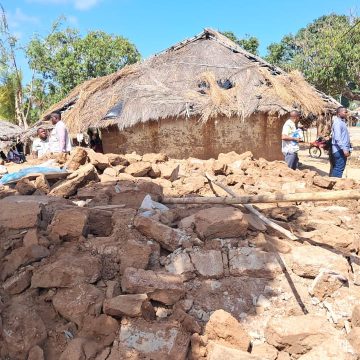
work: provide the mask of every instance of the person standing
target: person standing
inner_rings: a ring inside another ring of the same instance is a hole
[[[332,154],[331,153],[332,168],[330,174],[331,177],[341,178],[343,174],[346,165],[347,159],[350,155],[350,150],[351,148],[349,131],[345,122],[347,117],[347,108],[340,106],[336,111],[336,116],[333,120],[332,129],[332,148],[331,146]]]
[[[65,123],[61,119],[61,112],[54,112],[50,114],[50,119],[53,125],[55,125],[53,129],[50,134],[49,144],[50,152],[53,153],[69,153],[72,148],[71,143]]]
[[[299,122],[300,118],[300,114],[297,110],[290,111],[290,117],[284,124],[282,130],[282,152],[288,167],[294,170],[298,168],[299,158],[298,159],[299,144],[302,140],[302,136],[297,131],[297,126]]]
[[[49,139],[47,130],[43,128],[39,128],[37,131],[37,138],[33,141],[32,148],[32,155],[37,158],[39,158],[45,155],[49,150]]]

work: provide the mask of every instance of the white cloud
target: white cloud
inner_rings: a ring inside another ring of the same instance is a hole
[[[101,0],[27,0],[28,2],[33,3],[40,3],[46,5],[71,5],[75,7],[75,9],[83,11],[83,10],[87,10],[93,7],[98,4]]]
[[[78,18],[76,16],[70,15],[68,16],[66,16],[67,21],[72,25],[78,25]]]
[[[17,28],[21,26],[21,25],[25,23],[30,24],[38,24],[39,22],[39,18],[37,17],[28,15],[23,12],[20,8],[16,8],[14,12],[8,12],[7,14],[7,18],[9,26],[13,28]]]

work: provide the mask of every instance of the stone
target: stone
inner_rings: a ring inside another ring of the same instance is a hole
[[[103,171],[108,167],[110,166],[109,159],[105,154],[99,153],[91,149],[87,149],[87,153],[91,164],[97,169],[101,171]]]
[[[255,248],[245,247],[234,249],[229,249],[229,266],[230,274],[234,276],[248,276],[262,278],[267,278],[271,279],[275,277],[282,272],[281,268],[274,253],[265,252]]]
[[[326,318],[308,314],[305,315],[271,318],[266,327],[265,334],[266,341],[277,348],[285,351],[292,355],[300,355],[305,353],[338,333],[329,323]]]
[[[159,167],[158,164],[154,163],[151,164],[151,169],[148,174],[148,176],[155,179],[155,178],[159,178],[161,176],[161,172]]]
[[[227,165],[224,163],[218,160],[215,160],[212,165],[211,169],[215,176],[216,175],[226,175],[227,171]]]
[[[319,344],[318,346],[314,347],[308,352],[306,354],[299,357],[298,360],[318,360],[322,359],[331,360],[357,360],[359,356],[356,356],[355,352],[348,340],[345,339],[340,336],[336,336],[338,337],[333,337]]]
[[[27,265],[46,257],[50,255],[50,253],[48,249],[42,246],[38,245],[32,245],[28,247],[21,247],[14,250],[10,254],[5,257],[1,273],[1,278],[4,280],[15,272],[19,268],[22,266]]]
[[[207,355],[206,360],[218,360],[222,359],[231,360],[263,360],[266,358],[259,357],[251,354],[245,351],[241,350],[218,343],[213,341],[209,341],[209,345],[207,347]]]
[[[30,349],[37,345],[41,345],[47,337],[47,332],[43,321],[35,310],[23,304],[13,303],[2,312],[2,336],[4,341],[8,356],[13,359],[25,359],[24,354],[27,354]]]
[[[253,355],[255,355],[264,360],[276,360],[278,356],[278,352],[276,348],[273,346],[266,343],[262,343],[264,344],[257,344],[253,345],[251,353]]]
[[[332,189],[334,186],[336,182],[334,179],[328,177],[320,176],[315,176],[313,179],[313,185],[323,188],[328,189]]]
[[[209,250],[197,249],[190,253],[191,261],[199,275],[209,278],[218,278],[224,276],[224,271],[222,255],[221,251],[217,250]]]
[[[155,163],[162,163],[167,161],[168,160],[168,156],[166,154],[160,153],[146,153],[148,154],[144,154],[142,158],[142,161],[146,162]]]
[[[37,345],[36,344],[29,352],[29,354],[27,360],[44,360],[44,353],[42,349]]]
[[[106,299],[110,299],[120,295],[121,291],[120,287],[120,283],[116,280],[108,280],[106,283],[107,288],[106,289]]]
[[[12,295],[18,294],[22,292],[31,285],[31,280],[32,274],[31,270],[27,269],[26,270],[9,278],[4,282],[2,288],[3,286],[4,291]]]
[[[247,158],[249,158],[251,159],[253,155],[252,154],[250,151],[242,154],[241,155],[236,153],[235,151],[232,151],[228,153],[220,153],[218,156],[218,160],[226,164],[230,164],[235,162],[239,160],[243,160]]]
[[[22,178],[24,179],[20,179],[16,184],[15,189],[19,194],[24,195],[29,195],[33,194],[36,190],[36,188],[33,182],[26,178]]]
[[[152,167],[150,162],[144,162],[141,161],[130,164],[125,170],[125,173],[129,174],[135,177],[141,177],[146,176],[149,171],[150,171]]]
[[[182,298],[185,294],[185,288],[180,276],[171,274],[146,270],[131,268],[127,268],[124,273],[121,280],[121,287],[124,292],[135,294],[142,293],[146,293],[150,299],[158,301],[167,305],[172,305]]]
[[[166,179],[172,182],[178,179],[179,175],[180,165],[178,164],[172,164],[168,163],[164,164],[160,163],[162,164],[158,164],[158,168],[159,168],[161,174],[161,178]]]
[[[111,166],[119,166],[117,165],[126,166],[130,164],[124,155],[109,153],[106,154],[106,155]]]
[[[356,188],[356,182],[352,179],[347,178],[345,179],[337,179],[335,184],[333,188],[335,190],[350,190]]]
[[[33,228],[28,230],[23,239],[23,246],[28,247],[26,246],[39,245],[39,239],[38,235],[37,228]]]
[[[45,194],[47,194],[50,192],[50,188],[51,188],[49,183],[44,174],[41,175],[35,178],[34,185],[36,188],[38,190]]]
[[[266,226],[262,220],[255,215],[251,213],[247,213],[249,214],[243,214],[243,217],[245,221],[249,224],[249,228],[256,231],[261,231],[263,232],[267,230]]]
[[[194,271],[194,267],[190,259],[189,253],[181,252],[179,253],[173,253],[169,255],[169,264],[165,265],[165,269],[169,272],[173,274],[181,275],[184,274]]]
[[[347,338],[354,350],[359,354],[360,354],[360,327],[353,327],[349,334],[348,334]]]
[[[15,197],[0,199],[0,209],[6,209],[6,211],[0,211],[0,227],[11,229],[20,229],[33,228],[38,227],[43,207],[43,205],[35,201],[27,201],[24,207],[25,203],[21,200],[17,201]]]
[[[105,314],[101,314],[98,316],[94,316],[90,315],[84,318],[82,327],[77,335],[81,337],[88,338],[96,339],[96,341],[103,349],[103,347],[111,345],[114,341],[119,328],[119,324],[117,320],[112,317]]]
[[[310,295],[314,296],[321,301],[325,299],[323,298],[329,297],[337,290],[343,286],[348,284],[348,280],[342,275],[332,271],[324,269],[323,268],[314,280],[309,290]]]
[[[105,169],[103,173],[103,177],[105,175],[112,177],[116,177],[119,173],[119,172],[116,168],[112,167],[109,167]]]
[[[306,233],[306,238],[308,238],[315,242],[325,246],[333,248],[337,250],[344,251],[350,251],[355,250],[355,235],[352,231],[344,229],[338,226],[331,224],[325,224],[322,226],[317,225],[318,230]],[[334,219],[331,220],[334,222]]]
[[[145,236],[152,239],[156,241],[165,249],[169,251],[174,251],[182,245],[184,241],[188,239],[186,233],[178,229],[174,229],[155,220],[151,218],[142,216],[137,216],[134,221],[134,225],[139,232]]]
[[[195,222],[195,230],[199,236],[203,239],[225,238],[238,237],[246,235],[248,227],[248,222],[244,219],[243,214],[240,210],[230,207],[213,207],[207,209],[201,210],[195,214],[194,224]]]
[[[319,273],[322,268],[329,269],[345,276],[347,275],[349,268],[347,260],[340,255],[332,252],[320,247],[308,245],[301,246],[297,246],[292,248],[290,260],[290,265],[292,269],[297,275],[310,278],[315,278]]]
[[[201,327],[194,317],[188,314],[183,310],[180,308],[176,308],[175,312],[174,312],[173,316],[181,325],[183,329],[192,334],[195,333],[201,333]]]
[[[142,160],[142,156],[139,155],[133,152],[134,153],[129,154],[125,154],[124,156],[125,158],[130,164],[141,161]]]
[[[129,295],[120,295],[113,298],[105,300],[103,306],[103,310],[105,314],[116,317],[127,316],[134,317],[142,315],[142,309],[143,303],[148,300],[147,294],[131,294]]]
[[[224,345],[230,347],[240,350],[244,351],[248,351],[250,347],[250,338],[241,325],[232,315],[223,310],[216,310],[211,316],[205,327],[205,331],[204,333],[208,339]]]
[[[66,179],[59,182],[54,185],[49,194],[53,196],[64,197],[68,197],[75,194],[78,188],[82,188],[89,182],[93,180],[98,181],[99,179],[95,167],[91,164],[86,164],[75,171],[66,178]]]
[[[57,235],[62,240],[67,241],[78,240],[80,236],[86,235],[86,226],[88,219],[88,213],[80,208],[75,207],[62,210],[57,210],[48,229],[50,236]]]
[[[93,285],[87,284],[86,283],[77,285],[69,289],[59,289],[52,299],[53,306],[58,313],[66,319],[80,326],[82,325],[85,315],[99,315],[101,311],[103,301],[105,297],[103,292]]]
[[[354,285],[359,286],[360,286],[360,265],[358,256],[350,255],[350,262],[353,273],[353,279]]]
[[[81,166],[85,164],[88,158],[88,156],[87,152],[84,148],[80,147],[75,147],[71,152],[70,156],[67,161],[65,165],[66,168],[70,171],[74,171],[78,169]]]
[[[145,357],[145,358],[157,360],[164,359],[181,360],[185,360],[187,355],[190,339],[190,335],[184,331],[175,323],[148,322],[142,319],[130,319],[123,323],[121,325],[119,340],[121,345],[126,349],[134,349],[143,356],[137,358]],[[122,356],[111,357],[108,359],[124,359],[127,352],[125,349],[125,351]]]
[[[360,305],[355,305],[352,311],[351,320],[352,327],[360,327]]]
[[[92,358],[95,356],[99,347],[95,342],[84,338],[79,337],[70,341],[63,352],[59,358],[59,360],[84,360]]]
[[[33,272],[32,280],[31,284],[32,288],[36,288],[71,287],[83,283],[94,283],[100,278],[101,270],[101,263],[96,257],[85,254],[77,256],[70,255],[43,266],[37,269]]]

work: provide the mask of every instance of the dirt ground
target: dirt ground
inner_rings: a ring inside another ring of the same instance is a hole
[[[360,127],[350,127],[350,136],[354,151],[348,161],[343,177],[352,179],[356,180],[360,180]],[[328,157],[328,156],[323,150],[320,158],[311,158],[309,154],[309,143],[304,143],[301,147],[299,154],[301,165],[302,163],[301,169],[308,169],[313,170],[317,172],[321,175],[329,175],[329,171],[330,167]],[[316,140],[316,129],[314,128],[309,130],[309,142]]]

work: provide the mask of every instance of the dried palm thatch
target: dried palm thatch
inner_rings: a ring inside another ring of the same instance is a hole
[[[16,125],[6,121],[1,121],[0,119],[0,150],[5,151],[11,146],[18,136],[22,133],[23,129],[20,127]]]
[[[89,127],[105,128],[115,124],[121,129],[131,127],[139,123],[167,118],[196,117],[203,121],[220,116],[230,117],[237,116],[244,119],[257,112],[282,115],[294,108],[301,110],[305,116],[311,114],[317,116],[328,112],[339,105],[335,100],[318,91],[306,82],[299,73],[288,74],[280,69],[249,53],[216,31],[206,28],[202,33],[195,37],[184,41],[142,62],[124,68],[113,74],[87,81],[77,87],[64,99],[50,108],[44,116],[56,110],[63,111],[63,117],[71,133],[83,132]],[[117,113],[109,115],[114,105],[117,109]]]

